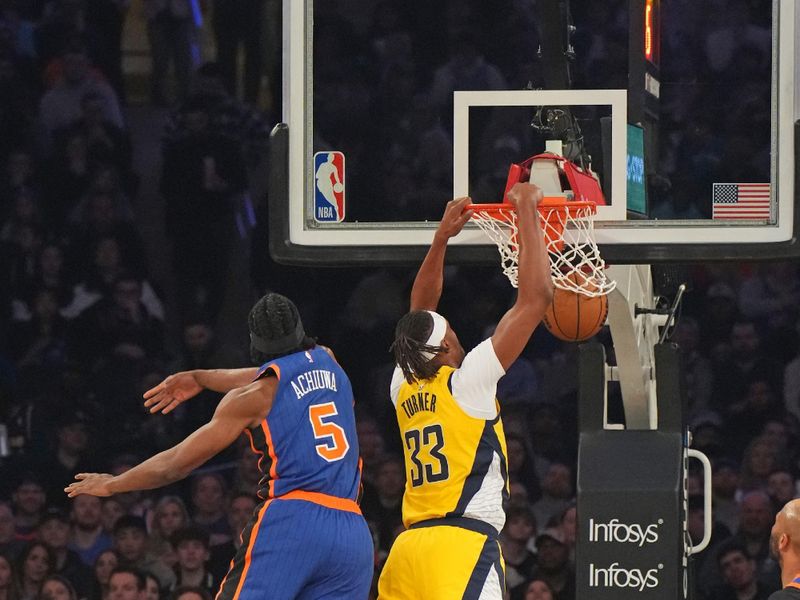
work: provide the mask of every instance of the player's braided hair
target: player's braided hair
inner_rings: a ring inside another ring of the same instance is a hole
[[[248,316],[248,324],[250,332],[264,340],[279,340],[291,335],[297,329],[300,318],[299,312],[293,302],[285,296],[275,293],[268,293],[255,303]],[[256,348],[251,344],[250,352],[251,358],[255,364],[263,364],[278,357],[313,348],[317,340],[304,335],[300,342],[276,353],[266,353]]]
[[[440,366],[424,356],[422,352],[438,353],[446,350],[443,346],[429,346],[424,342],[429,338],[434,326],[432,316],[425,310],[409,312],[400,319],[395,329],[395,339],[390,348],[394,355],[396,364],[400,367],[406,380],[411,383],[415,380],[429,379],[435,375]]]

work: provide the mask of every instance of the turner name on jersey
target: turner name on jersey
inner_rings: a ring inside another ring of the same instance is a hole
[[[403,409],[409,418],[419,411],[425,411],[436,412],[436,407],[437,397],[435,393],[425,392],[420,392],[410,396],[409,398],[403,401],[400,405]]]

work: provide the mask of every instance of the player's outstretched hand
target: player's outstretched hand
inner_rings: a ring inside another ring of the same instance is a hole
[[[197,381],[192,371],[184,371],[169,376],[156,386],[144,393],[144,405],[152,415],[159,412],[168,414],[184,402],[193,397],[204,389]]]
[[[109,489],[109,483],[114,477],[114,475],[98,473],[80,473],[75,476],[76,481],[65,488],[65,491],[70,498],[80,495],[88,495],[102,497],[110,496],[112,493]]]
[[[534,184],[522,182],[517,182],[507,194],[508,201],[515,206],[519,206],[520,202],[532,201],[536,207],[543,197],[542,189]]]
[[[472,202],[469,197],[463,197],[449,201],[447,204],[436,234],[444,237],[448,239],[460,233],[466,223],[470,220],[473,211],[468,208]]]

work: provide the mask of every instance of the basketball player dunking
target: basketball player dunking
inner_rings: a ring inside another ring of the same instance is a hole
[[[379,582],[379,600],[440,599],[503,599],[504,569],[497,537],[505,521],[502,504],[508,493],[505,439],[495,394],[497,382],[521,353],[552,300],[553,289],[548,260],[536,207],[543,193],[533,184],[516,184],[507,197],[517,208],[520,242],[518,295],[515,303],[501,319],[493,335],[466,355],[448,321],[435,312],[442,292],[444,259],[448,239],[458,234],[470,217],[468,197],[449,202],[432,243],[415,279],[411,294],[411,311],[400,319],[392,348],[397,363],[390,389],[402,438],[407,479],[403,502],[403,521],[408,530],[400,534],[393,545]]]
[[[329,352],[306,336],[298,311],[289,299],[271,292],[256,303],[249,315],[252,359],[260,368],[177,373],[146,394],[151,411],[170,411],[205,388],[226,392],[211,421],[190,435],[184,441],[116,477],[105,474],[78,474],[66,491],[70,497],[85,494],[103,496],[164,486],[179,480],[233,442],[244,431],[249,438],[263,476],[257,493],[261,501],[242,533],[242,543],[221,586],[217,600],[247,600],[313,598],[355,600],[368,598],[374,559],[371,535],[357,503],[361,469],[351,386],[347,376]]]

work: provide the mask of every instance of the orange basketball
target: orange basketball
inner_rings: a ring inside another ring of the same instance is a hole
[[[549,331],[556,337],[565,341],[573,342],[584,341],[597,334],[604,324],[607,316],[608,308],[608,300],[606,295],[590,297],[580,293],[556,288],[554,292],[553,300],[544,317],[543,322]],[[579,281],[584,277],[579,273],[575,273],[569,277],[581,287],[593,285],[587,282]]]

